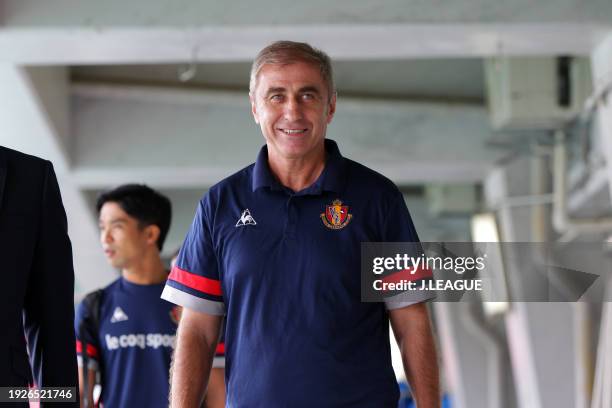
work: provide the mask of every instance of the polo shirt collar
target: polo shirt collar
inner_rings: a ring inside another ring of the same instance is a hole
[[[319,194],[324,191],[342,192],[346,179],[344,161],[336,142],[330,139],[325,139],[326,162],[324,170],[317,180],[310,186],[300,192],[300,194]],[[252,178],[252,187],[253,192],[262,187],[268,187],[273,190],[284,190],[285,188],[281,185],[270,171],[268,163],[268,153],[267,146],[264,145],[259,152],[254,166]]]
[[[267,147],[268,146],[264,145],[259,152],[254,166],[252,178],[252,186],[253,192],[262,187],[269,187],[272,189],[281,189],[280,185],[273,175],[269,169],[268,160],[268,152]]]

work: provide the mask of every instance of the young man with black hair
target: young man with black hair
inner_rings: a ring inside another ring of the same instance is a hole
[[[168,273],[160,257],[160,252],[169,229],[171,218],[171,205],[169,199],[145,185],[124,185],[100,195],[97,201],[96,208],[99,215],[100,239],[105,254],[110,264],[121,271],[120,277],[98,293],[96,301],[91,303],[91,296],[77,308],[75,323],[79,360],[80,388],[87,401],[92,401],[95,372],[100,371],[102,390],[100,399],[105,407],[166,407],[168,396],[168,375],[178,319],[178,307],[160,298]],[[83,369],[87,365],[88,384],[83,381]],[[81,404],[91,406],[91,402]]]

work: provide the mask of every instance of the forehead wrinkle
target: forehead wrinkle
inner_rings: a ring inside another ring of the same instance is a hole
[[[271,82],[270,88],[285,88],[284,91],[288,88],[292,89],[298,87],[302,88],[308,86],[312,86],[322,95],[321,87],[327,90],[329,85],[317,65],[313,65],[307,61],[298,60],[294,61],[283,62],[285,63],[269,62],[260,66],[255,77],[254,90],[256,91],[264,79]],[[308,67],[308,69],[312,69],[312,72],[317,74],[319,78],[318,83],[312,84],[310,79],[303,81],[304,78],[296,78],[290,79],[283,68],[296,65],[304,65]],[[262,93],[267,94],[267,90]],[[302,82],[302,86],[300,86],[300,82]],[[288,83],[289,87],[285,87]]]
[[[309,85],[302,87],[297,91],[301,93],[306,92],[313,92],[319,94],[321,93],[320,89],[314,85]]]
[[[313,85],[307,85],[300,87],[297,91],[297,93],[301,93],[310,92],[318,94],[321,94],[321,90],[317,86]],[[267,95],[274,93],[286,93],[288,92],[287,88],[278,86],[272,86],[274,87],[270,87],[266,92],[266,96]]]
[[[286,88],[282,87],[274,86],[267,89],[266,94],[275,93],[282,93],[286,92]]]

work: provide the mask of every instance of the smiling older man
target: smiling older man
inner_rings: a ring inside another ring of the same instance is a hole
[[[266,142],[255,163],[213,186],[199,202],[195,218],[161,297],[185,307],[178,334],[171,384],[172,407],[195,407],[202,402],[222,316],[227,314],[226,349],[227,405],[233,407],[396,407],[399,395],[390,357],[389,318],[402,351],[405,370],[419,407],[439,407],[437,361],[428,313],[424,303],[364,303],[360,301],[360,242],[419,240],[400,191],[391,181],[369,169],[341,156],[336,142],[324,138],[337,106],[329,56],[307,44],[284,41],[265,47],[256,58],[252,67],[250,96],[253,118],[260,126]]]

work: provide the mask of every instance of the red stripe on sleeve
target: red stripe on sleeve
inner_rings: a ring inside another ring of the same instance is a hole
[[[87,355],[91,357],[96,358],[98,357],[98,352],[97,348],[90,344],[87,344]],[[76,343],[76,349],[77,353],[82,353],[82,345],[81,341],[77,340]]]
[[[225,354],[225,347],[224,343],[218,343],[216,349],[216,354]]]
[[[168,278],[191,288],[210,295],[222,296],[221,284],[219,280],[211,279],[194,274],[174,266]]]
[[[414,268],[408,268],[401,271],[394,273],[383,278],[382,281],[386,283],[398,283],[403,280],[408,281],[414,281],[426,278],[431,278],[433,275],[432,270],[420,268],[415,271],[414,272]]]

